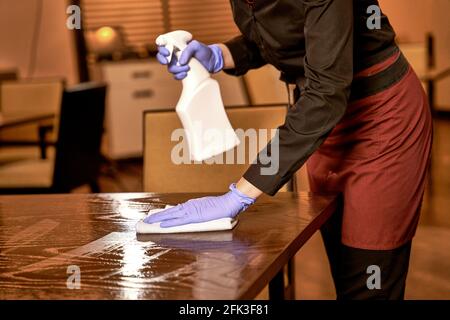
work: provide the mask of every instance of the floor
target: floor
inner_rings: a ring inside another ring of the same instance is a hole
[[[450,120],[436,120],[435,125],[432,168],[431,167],[430,183],[425,195],[420,224],[413,245],[410,268],[408,278],[406,294],[406,299],[450,299],[450,213],[448,209],[450,205]],[[297,293],[297,299],[335,299],[334,290],[324,249],[319,234],[316,234],[300,252],[296,257]],[[121,162],[104,168],[100,184],[101,192],[135,192],[142,191],[142,159]]]

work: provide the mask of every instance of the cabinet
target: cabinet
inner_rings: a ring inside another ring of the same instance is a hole
[[[155,109],[174,109],[181,91],[181,84],[173,79],[163,66],[154,60],[138,61],[104,62],[99,65],[102,80],[108,83],[107,105],[105,122],[106,134],[106,148],[108,156],[112,159],[119,159],[142,156],[143,116],[144,110]]]

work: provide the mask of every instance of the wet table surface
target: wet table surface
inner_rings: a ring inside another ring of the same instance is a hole
[[[263,196],[257,203],[240,216],[238,225],[231,231],[183,234],[135,235],[135,225],[150,209],[163,207],[167,204],[176,204],[202,194],[119,193],[115,194],[93,194],[0,196],[0,299],[250,299],[255,297],[295,254],[334,211],[337,201],[335,196],[321,196],[308,193],[281,193],[272,198]]]

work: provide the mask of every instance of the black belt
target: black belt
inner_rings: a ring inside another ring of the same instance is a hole
[[[401,52],[396,61],[390,66],[384,70],[376,74],[370,76],[358,78],[353,81],[351,89],[350,101],[361,99],[366,97],[374,95],[385,90],[395,84],[399,82],[406,74],[409,70],[410,66],[407,60]]]

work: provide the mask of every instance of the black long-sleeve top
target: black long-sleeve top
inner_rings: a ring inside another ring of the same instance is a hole
[[[301,88],[301,95],[293,107],[289,109],[284,124],[277,129],[279,157],[273,156],[273,148],[277,147],[273,140],[258,156],[257,161],[244,173],[244,178],[267,194],[274,195],[304,163],[307,159],[322,143],[330,132],[344,115],[349,98],[354,74],[387,58],[395,49],[395,34],[385,14],[380,15],[380,29],[369,28],[367,21],[371,14],[366,12],[369,6],[378,4],[378,0],[259,0],[253,1],[231,0],[232,9],[235,22],[241,31],[241,35],[225,43],[232,55],[235,65],[234,69],[225,70],[228,74],[240,75],[245,74],[248,70],[271,64],[281,71],[281,79],[290,83],[294,83]],[[270,161],[279,161],[276,165]],[[273,168],[279,169],[274,172]]]

